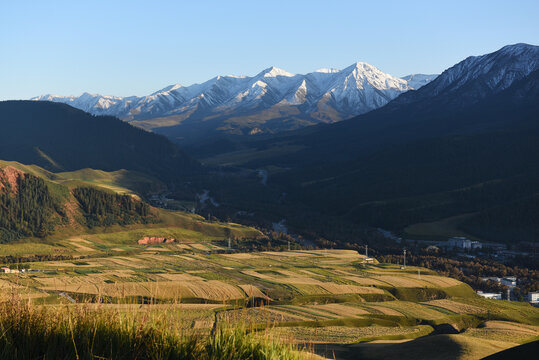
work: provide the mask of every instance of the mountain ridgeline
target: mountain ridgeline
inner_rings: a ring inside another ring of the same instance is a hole
[[[0,159],[16,161],[27,164],[35,164],[53,171],[67,171],[90,168],[112,171],[122,169],[138,171],[152,175],[168,182],[179,182],[184,176],[199,171],[199,165],[166,138],[134,127],[113,117],[107,116],[94,116],[64,104],[49,102],[19,101],[0,101]]]
[[[123,97],[95,95],[86,93],[78,97],[70,96],[42,95],[32,100],[45,100],[65,103],[96,115],[114,115],[134,125],[160,133],[183,143],[197,142],[208,137],[222,134],[247,135],[270,133],[301,128],[312,124],[337,122],[381,107],[402,93],[423,86],[437,76],[417,74],[399,78],[384,73],[370,64],[359,62],[341,70],[322,69],[306,74],[292,74],[282,69],[271,67],[254,76],[218,76],[203,83],[185,86],[176,83],[145,97]]]

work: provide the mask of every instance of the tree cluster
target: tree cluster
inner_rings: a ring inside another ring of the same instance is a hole
[[[0,187],[0,243],[6,243],[24,237],[43,237],[51,233],[54,229],[54,221],[51,216],[56,212],[62,214],[64,213],[62,207],[52,197],[47,186],[43,180],[37,177],[27,174],[21,174],[17,179],[15,190],[8,181],[0,177],[1,186]]]
[[[105,192],[91,187],[80,187],[73,190],[73,194],[79,203],[82,211],[85,218],[86,224],[90,228],[98,226],[109,226],[117,224],[126,225],[136,223],[149,223],[157,221],[151,213],[149,205],[128,195],[123,195]]]

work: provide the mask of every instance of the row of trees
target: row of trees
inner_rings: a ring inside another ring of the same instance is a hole
[[[436,271],[442,275],[455,278],[470,285],[475,289],[487,292],[501,292],[507,288],[494,281],[484,281],[480,279],[483,277],[497,277],[514,276],[518,278],[518,288],[513,289],[515,296],[523,295],[539,290],[539,271],[530,269],[510,266],[484,259],[462,260],[457,260],[441,257],[429,255],[409,255],[407,258],[407,264],[428,268]],[[402,262],[402,255],[383,255],[378,257],[378,261],[391,263]]]
[[[8,255],[0,257],[0,264],[22,264],[19,268],[28,268],[29,266],[23,264],[34,262],[55,261],[59,261],[72,260],[73,256],[72,255],[57,253],[52,253],[48,254],[43,254],[21,255]],[[79,255],[77,258],[81,258]],[[18,266],[14,266],[15,268]],[[12,268],[12,266],[9,267]]]

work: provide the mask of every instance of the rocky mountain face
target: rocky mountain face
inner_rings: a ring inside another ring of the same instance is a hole
[[[516,44],[506,46],[495,52],[479,56],[470,56],[452,67],[446,70],[430,83],[415,94],[407,94],[399,98],[394,104],[415,103],[436,99],[455,106],[469,105],[489,96],[500,92],[510,87],[513,83],[526,77],[534,71],[539,70],[539,47],[527,44]],[[452,99],[458,100],[455,103]]]
[[[78,97],[70,96],[43,95],[32,99],[65,103],[95,115],[110,115],[118,117],[137,126],[174,137],[183,137],[210,132],[240,134],[269,133],[299,128],[318,123],[332,123],[377,109],[404,92],[417,89],[433,80],[437,76],[418,74],[400,78],[389,75],[366,63],[358,62],[342,70],[322,69],[304,75],[291,73],[275,67],[268,68],[253,77],[243,76],[218,76],[201,84],[186,86],[174,84],[145,97],[121,97],[85,94]]]

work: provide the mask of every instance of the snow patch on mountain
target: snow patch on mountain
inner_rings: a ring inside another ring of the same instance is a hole
[[[416,90],[434,80],[438,75],[439,74],[429,74],[431,75],[423,74],[413,74],[405,76],[400,78],[407,82],[408,86],[413,89]]]
[[[315,70],[315,72],[324,73],[335,73],[340,71],[339,69],[331,68],[322,68]]]

